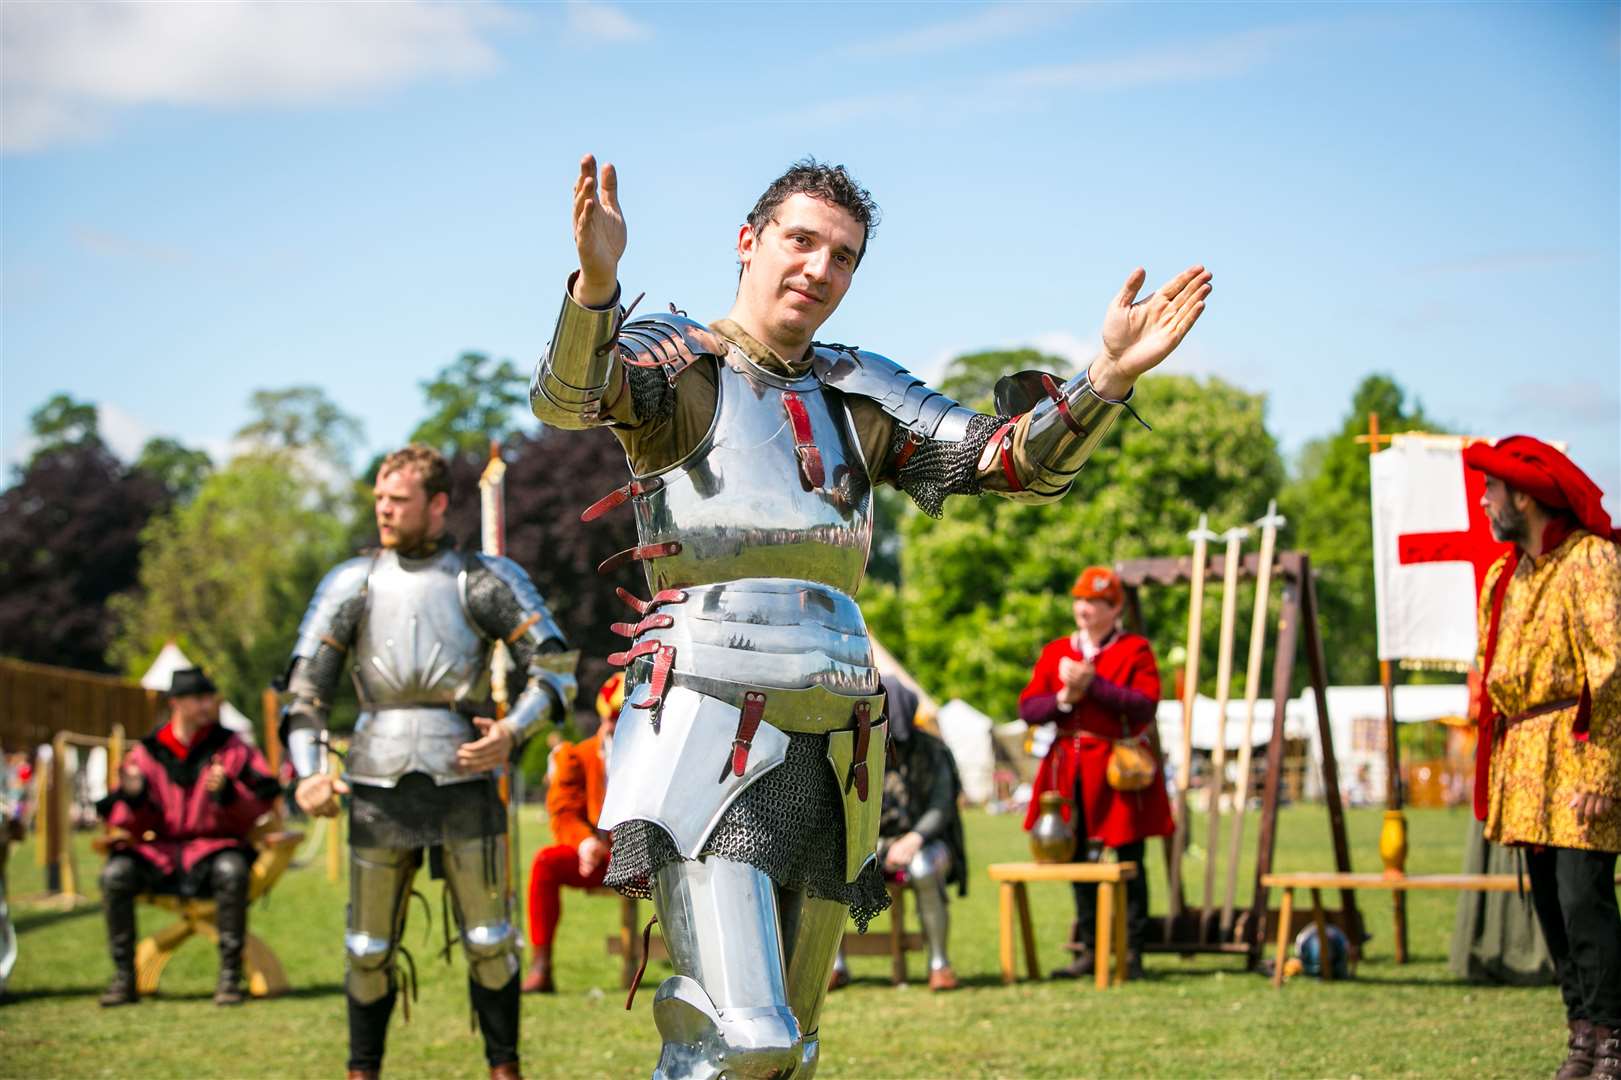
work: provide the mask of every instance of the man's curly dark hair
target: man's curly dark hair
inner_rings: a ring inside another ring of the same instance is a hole
[[[858,266],[865,253],[868,241],[875,235],[880,216],[879,208],[867,190],[856,183],[843,165],[829,165],[808,157],[795,163],[783,174],[769,185],[747,217],[747,223],[757,235],[773,220],[780,205],[793,194],[804,194],[845,210],[864,228],[864,234],[857,260]]]

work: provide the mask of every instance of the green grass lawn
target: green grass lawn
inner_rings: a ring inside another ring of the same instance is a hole
[[[1364,894],[1361,903],[1372,937],[1355,981],[1328,984],[1297,978],[1279,992],[1235,958],[1147,956],[1148,978],[1106,993],[1063,981],[1002,985],[997,971],[996,890],[984,876],[984,864],[1027,857],[1018,819],[972,812],[966,820],[974,877],[969,897],[953,903],[953,960],[965,987],[949,995],[889,986],[887,957],[853,957],[854,986],[831,996],[823,1018],[822,1077],[1091,1076],[1527,1076],[1551,1074],[1563,1055],[1563,1016],[1556,991],[1471,986],[1452,982],[1445,963],[1456,903],[1452,894],[1413,894],[1408,904],[1412,962],[1392,963],[1389,894]],[[347,883],[329,884],[320,865],[291,870],[270,899],[250,912],[250,929],[274,945],[295,987],[290,995],[227,1011],[210,1004],[217,962],[206,944],[190,942],[165,972],[162,995],[132,1008],[101,1010],[95,1000],[110,974],[99,907],[63,912],[18,902],[43,887],[28,844],[11,858],[11,893],[22,946],[9,1001],[0,1007],[0,1077],[328,1077],[341,1074],[347,1050],[341,943]],[[558,995],[525,999],[522,1052],[529,1077],[647,1076],[657,1052],[650,998],[669,969],[652,964],[632,1013],[624,1012],[617,963],[603,952],[603,938],[617,927],[617,904],[567,893],[557,949]],[[416,904],[406,934],[421,975],[421,997],[406,1024],[396,1012],[386,1065],[389,1076],[482,1076],[481,1042],[470,1031],[464,965],[458,949],[449,966],[437,959],[439,888],[423,873],[418,882],[436,916],[430,930]],[[1460,869],[1468,811],[1411,811],[1410,873],[1437,873]],[[1307,805],[1282,814],[1276,864],[1279,870],[1332,869],[1326,812]],[[1072,908],[1066,885],[1033,886],[1032,902],[1043,964],[1057,967]],[[1379,810],[1349,813],[1354,868],[1376,870]],[[1158,844],[1149,846],[1155,910],[1164,907],[1164,875]],[[547,835],[539,818],[526,822],[523,838],[531,853]],[[78,863],[92,891],[98,862],[85,845]],[[141,931],[155,930],[171,916],[142,907]],[[1188,876],[1197,889],[1203,868],[1191,862]]]

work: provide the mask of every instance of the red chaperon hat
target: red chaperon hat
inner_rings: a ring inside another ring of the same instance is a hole
[[[1569,510],[1584,530],[1621,544],[1621,529],[1613,526],[1602,504],[1603,492],[1592,479],[1559,450],[1537,439],[1515,434],[1491,444],[1475,443],[1462,450],[1465,465],[1495,477],[1551,507]]]

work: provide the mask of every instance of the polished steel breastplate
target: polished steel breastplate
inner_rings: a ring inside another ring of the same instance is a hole
[[[363,711],[410,705],[454,705],[460,698],[481,697],[482,683],[487,674],[486,643],[466,614],[462,594],[463,556],[450,550],[424,560],[401,559],[395,551],[385,551],[378,557],[368,580],[366,611],[355,642],[353,674]]]
[[[718,400],[711,432],[688,458],[659,475],[662,485],[634,502],[641,544],[678,543],[678,552],[647,561],[647,577],[653,590],[760,578],[784,578],[815,582],[852,596],[862,581],[871,541],[872,501],[867,470],[842,396],[824,388],[814,374],[791,380],[761,370],[735,349],[718,365]]]

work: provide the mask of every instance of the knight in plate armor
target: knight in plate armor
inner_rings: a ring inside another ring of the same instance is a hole
[[[322,580],[303,619],[290,666],[282,735],[299,780],[295,797],[306,813],[335,816],[340,794],[350,794],[350,900],[345,938],[350,1077],[375,1077],[381,1069],[387,1027],[399,989],[395,964],[413,879],[426,852],[435,877],[444,878],[469,968],[469,988],[493,1079],[518,1077],[519,959],[508,885],[507,820],[494,774],[535,729],[565,716],[574,699],[576,658],[528,575],[510,559],[460,551],[444,532],[451,487],[448,466],[438,451],[414,445],[388,455],[379,468],[374,494],[381,550],[339,564]],[[361,709],[341,778],[328,774],[325,730],[330,705],[349,654]],[[493,643],[504,642],[524,686],[503,718],[486,715]]]
[[[886,356],[812,339],[845,296],[877,222],[877,207],[843,168],[802,161],[767,188],[738,232],[739,288],[729,317],[706,325],[675,312],[632,319],[619,302],[618,267],[628,239],[613,168],[585,157],[575,186],[573,220],[579,264],[530,390],[535,416],[558,428],[610,427],[625,449],[632,478],[584,512],[587,521],[629,503],[640,543],[605,560],[604,570],[641,561],[651,595],[621,594],[636,617],[615,627],[631,641],[614,661],[627,665],[627,691],[599,827],[614,830],[607,883],[630,895],[651,896],[676,974],[658,986],[652,1011],[663,1042],[654,1077],[810,1077],[818,1061],[820,1013],[847,914],[861,927],[889,903],[876,857],[886,734],[882,692],[865,623],[853,597],[865,572],[872,532],[872,486],[891,483],[936,516],[948,495],[990,493],[1031,502],[1058,499],[1123,411],[1136,378],[1168,356],[1202,312],[1211,276],[1195,265],[1138,303],[1144,272],[1135,271],[1108,309],[1098,359],[1068,383],[1041,372],[1021,372],[998,384],[996,415],[982,415],[940,395]]]

